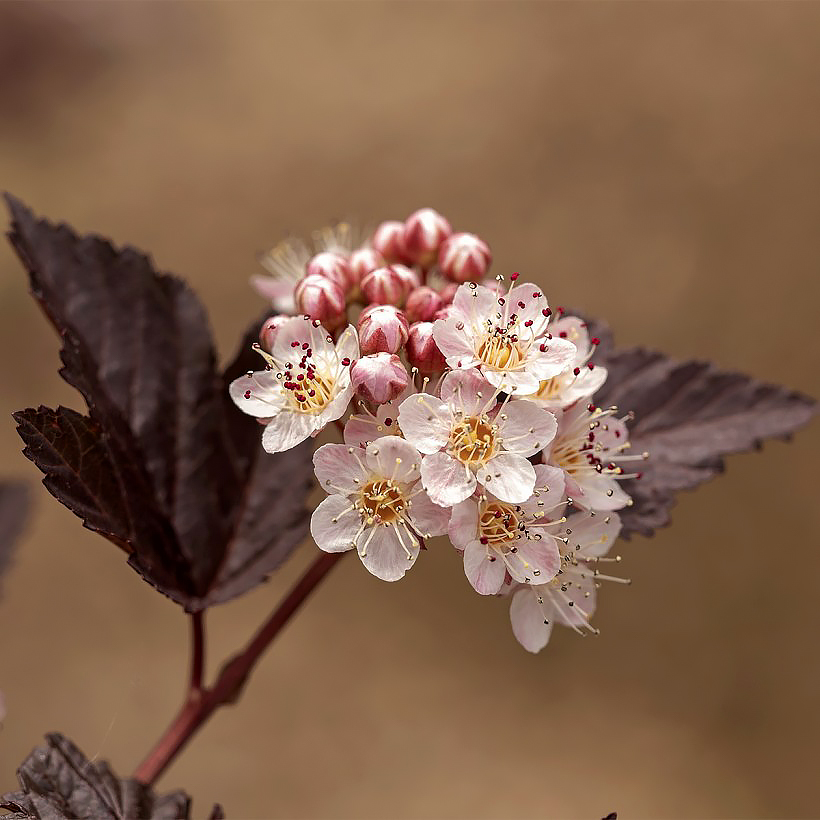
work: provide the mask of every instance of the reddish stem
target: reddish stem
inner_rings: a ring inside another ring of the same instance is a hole
[[[148,755],[135,771],[134,778],[146,784],[153,784],[199,729],[218,708],[236,700],[255,664],[289,619],[344,553],[321,553],[259,629],[246,647],[225,663],[212,687],[202,687],[202,673],[204,661],[204,623],[202,617],[192,616],[192,649],[191,684],[185,701],[177,716]]]

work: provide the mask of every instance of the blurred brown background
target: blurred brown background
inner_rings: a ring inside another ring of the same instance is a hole
[[[553,304],[568,303],[610,320],[622,345],[642,343],[683,358],[697,356],[817,395],[820,232],[820,6],[816,3],[307,3],[0,4],[0,184],[45,214],[150,250],[160,266],[185,276],[201,292],[225,355],[261,304],[246,285],[259,249],[349,214],[371,223],[429,204],[492,243],[499,271],[517,270],[543,284]],[[561,631],[540,657],[521,651],[510,633],[506,603],[474,595],[451,548],[437,543],[400,585],[370,578],[354,558],[344,562],[260,665],[240,705],[220,712],[160,784],[190,790],[200,814],[219,799],[231,817],[368,818],[579,817],[774,817],[817,816],[819,709],[817,427],[789,446],[772,442],[762,454],[731,458],[727,476],[680,501],[673,528],[621,546],[632,588],[609,587],[601,594],[597,640]],[[179,610],[140,581],[113,546],[88,532],[37,485],[39,474],[24,459],[8,413],[28,405],[82,402],[58,377],[57,341],[29,297],[20,267],[5,244],[0,250],[1,473],[31,482],[37,507],[0,605],[0,682],[10,713],[0,734],[0,789],[14,786],[14,767],[47,730],[59,729],[124,774],[132,770],[177,708],[185,677],[187,625]],[[316,549],[307,545],[268,586],[211,614],[212,666],[245,639]]]

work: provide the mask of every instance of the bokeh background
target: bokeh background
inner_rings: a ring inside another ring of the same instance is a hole
[[[820,4],[814,3],[14,3],[0,3],[0,184],[45,214],[150,250],[159,266],[185,276],[203,296],[224,356],[261,304],[246,284],[257,254],[289,232],[300,234],[349,214],[371,224],[429,204],[492,243],[499,272],[517,271],[543,285],[553,304],[569,304],[610,320],[622,345],[644,344],[679,357],[700,357],[817,395],[820,391],[817,333],[820,202]],[[820,728],[818,424],[787,445],[771,442],[761,454],[731,457],[726,476],[679,501],[672,528],[620,547],[632,588],[608,587],[600,596],[597,639],[560,631],[540,657],[527,655],[510,635],[506,603],[474,595],[451,548],[436,543],[401,584],[387,585],[369,576],[354,559],[342,563],[259,666],[240,704],[220,712],[160,783],[189,790],[201,815],[218,799],[232,818],[410,818],[641,817],[814,817]],[[0,247],[0,444],[2,474],[30,481],[37,505],[0,603],[0,682],[10,712],[0,733],[0,789],[13,787],[15,766],[49,729],[65,731],[92,757],[107,759],[123,774],[132,770],[176,711],[185,680],[187,623],[177,608],[140,581],[113,546],[90,533],[40,488],[7,414],[38,403],[82,405],[57,375],[57,340],[30,299],[20,266],[6,245]],[[307,544],[267,586],[210,614],[211,669],[249,634],[316,550]]]

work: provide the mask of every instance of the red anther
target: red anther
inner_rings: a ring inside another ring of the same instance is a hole
[[[537,291],[532,294],[532,298],[536,299],[540,299],[542,297],[542,293]]]
[[[589,340],[591,344],[596,346],[600,344],[600,339],[596,337],[594,337]]]
[[[298,341],[294,341],[291,343],[291,347],[294,348],[299,347],[299,345]]]
[[[643,472],[640,472],[636,474],[635,479],[638,480],[642,478],[643,474]]]
[[[593,370],[595,366],[595,364],[590,362],[591,363],[587,363],[587,366],[589,370]]]
[[[559,314],[559,315],[563,315],[564,313],[565,312],[563,307],[559,307],[558,306],[557,311]]]
[[[510,277],[511,281],[516,282],[519,277],[519,273],[517,272],[513,272]],[[521,306],[523,307],[523,303]]]
[[[595,436],[594,432],[589,432],[587,437],[589,441],[594,441]]]
[[[548,349],[547,345],[542,343],[539,347],[540,352],[546,352]]]
[[[302,403],[306,402],[306,395],[297,393],[296,396],[297,401],[301,402]]]
[[[246,390],[244,394],[245,399],[249,399],[251,396],[251,392],[250,390]]]
[[[618,430],[616,430],[615,429],[614,434],[616,438],[620,438],[621,436],[621,432]]]
[[[302,343],[301,347],[303,350],[307,350],[309,348],[309,344],[306,342],[304,343]]]
[[[580,368],[577,367],[573,369],[573,372],[576,377],[577,376],[580,374]]]
[[[305,374],[301,373],[297,375],[297,381],[301,381],[305,378]]]
[[[308,395],[312,397],[316,395],[316,393],[314,389],[310,389],[308,392]]]
[[[498,304],[502,306],[505,305],[505,300],[503,297],[499,297],[498,300]]]
[[[545,317],[550,317],[552,313],[551,309],[547,308],[546,309],[542,309],[542,315]]]
[[[341,361],[342,366],[346,366],[350,365],[350,360],[348,357],[344,357]]]
[[[563,331],[559,333],[559,337],[561,338],[565,338],[567,337],[567,333],[564,331]]]
[[[481,537],[479,540],[481,544],[485,545],[488,544],[489,540],[487,537]]]
[[[387,427],[392,426],[393,420],[390,418],[385,418],[384,423]]]
[[[587,408],[589,412],[593,412],[596,410],[596,406],[595,405],[590,403],[591,404],[588,404]]]
[[[525,328],[526,327],[530,327],[533,325],[533,321],[531,320],[529,320],[524,323]]]
[[[523,301],[519,301],[518,304],[519,308],[524,309],[526,306],[524,302]]]
[[[494,514],[494,517],[497,518],[503,517],[501,511],[497,510]]]

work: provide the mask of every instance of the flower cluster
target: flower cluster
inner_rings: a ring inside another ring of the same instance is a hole
[[[619,481],[639,474],[626,472],[624,464],[647,455],[630,456],[627,427],[614,407],[600,408],[591,403],[608,374],[591,360],[598,340],[590,337],[583,319],[552,310],[539,286],[518,282],[518,274],[487,279],[491,260],[489,245],[473,234],[454,232],[444,216],[425,208],[402,222],[382,222],[367,242],[356,247],[349,227],[339,226],[316,236],[314,247],[291,242],[274,249],[264,260],[273,276],[254,280],[279,313],[264,324],[257,347],[265,362],[264,369],[246,374],[231,385],[231,395],[238,406],[264,423],[263,446],[271,453],[290,449],[335,421],[345,442],[320,446],[314,457],[316,476],[328,495],[312,515],[311,532],[319,548],[329,552],[355,550],[365,567],[381,580],[397,581],[412,567],[429,537],[446,535],[462,557],[466,579],[480,595],[509,595],[513,632],[523,646],[534,653],[545,646],[556,621],[580,633],[597,632],[590,624],[601,580],[621,580],[599,571],[600,563],[620,560],[607,555],[621,528],[617,511],[632,503]]]

